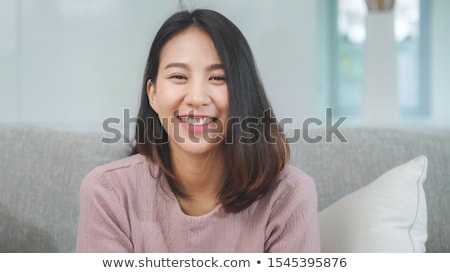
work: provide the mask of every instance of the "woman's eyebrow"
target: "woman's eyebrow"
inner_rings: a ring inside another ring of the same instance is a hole
[[[224,69],[224,67],[222,63],[216,63],[218,64],[213,64],[209,66],[208,66],[206,70],[209,71],[217,70],[222,69]]]
[[[188,67],[188,65],[184,63],[170,63],[163,69],[169,69],[167,68],[175,67],[187,69]]]
[[[170,64],[166,65],[164,69],[166,69],[174,67],[186,69],[189,69],[189,66],[185,63],[168,63]],[[216,64],[212,64],[208,66],[207,66],[206,70],[209,71],[224,69],[224,67],[222,63],[218,63]]]

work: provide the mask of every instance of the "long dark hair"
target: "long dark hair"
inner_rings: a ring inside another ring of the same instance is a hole
[[[157,114],[149,104],[147,92],[147,82],[151,79],[155,81],[157,76],[161,50],[166,43],[176,35],[190,27],[198,27],[209,35],[213,42],[224,67],[226,81],[228,90],[229,108],[229,116],[233,122],[227,122],[226,135],[224,141],[225,149],[225,159],[227,163],[227,176],[218,197],[227,212],[238,212],[246,208],[270,190],[278,185],[281,172],[289,160],[289,148],[284,135],[275,117],[258,74],[253,56],[247,41],[239,29],[229,20],[218,12],[202,9],[197,9],[192,11],[181,11],[174,14],[165,21],[157,33],[151,46],[144,74],[140,108],[136,130],[136,143],[132,153],[141,153],[158,165],[161,170],[158,175],[166,175],[171,189],[177,195],[186,196],[177,185],[173,174],[168,137],[159,120]]]

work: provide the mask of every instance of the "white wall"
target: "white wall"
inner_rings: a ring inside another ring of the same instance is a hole
[[[18,92],[16,72],[17,68],[16,64],[17,60],[17,36],[16,13],[16,5],[14,0],[3,0],[0,4],[0,83],[0,122],[16,122],[18,119]]]
[[[123,117],[123,108],[129,108],[133,114],[137,111],[142,75],[148,50],[153,37],[162,22],[178,8],[178,0],[131,1],[119,0],[50,0],[44,1],[22,0],[0,0],[0,54],[1,58],[0,69],[0,123],[24,123],[66,130],[101,130],[102,121],[109,117]],[[293,117],[296,124],[300,124],[304,118],[316,115],[316,55],[316,0],[270,0],[196,1],[185,1],[187,7],[212,8],[222,13],[238,25],[250,43],[269,96],[279,117]]]

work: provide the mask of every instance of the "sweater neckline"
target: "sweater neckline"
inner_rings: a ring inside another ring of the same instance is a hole
[[[220,203],[216,206],[210,211],[204,214],[196,216],[188,215],[182,210],[179,202],[169,185],[167,179],[163,174],[160,180],[160,184],[162,188],[163,195],[168,208],[174,211],[179,216],[189,221],[201,221],[213,217],[217,214],[222,210],[223,205]]]

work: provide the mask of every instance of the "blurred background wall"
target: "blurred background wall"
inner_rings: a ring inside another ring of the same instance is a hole
[[[131,0],[0,0],[0,124],[28,124],[61,130],[82,131],[100,131],[104,120],[112,116],[123,120],[124,109],[129,109],[132,117],[137,111],[145,62],[152,39],[164,20],[181,6],[189,8],[212,8],[222,13],[234,22],[246,36],[255,56],[260,73],[278,118],[294,118],[291,127],[300,128],[303,121],[310,117],[325,118],[326,107],[332,107],[335,119],[341,116],[349,117],[343,124],[349,126],[371,126],[362,116],[364,106],[365,52],[367,7],[364,0],[232,0],[228,1],[210,0]],[[391,126],[417,127],[447,129],[450,125],[450,0],[397,0],[393,12],[397,54],[396,58],[398,110],[400,120]]]

